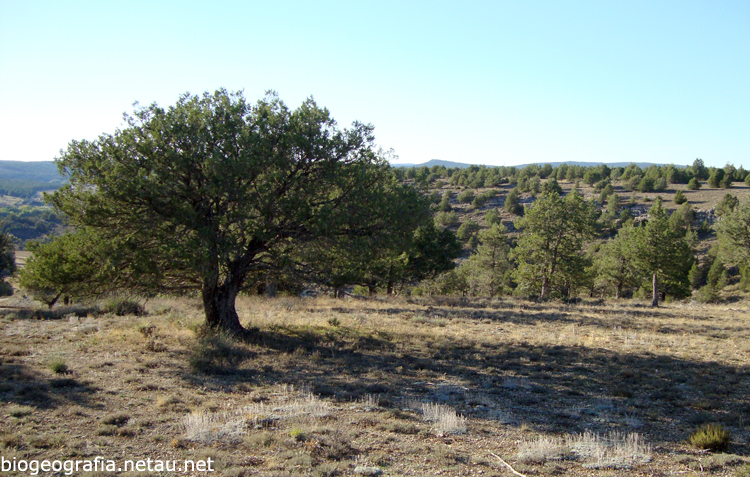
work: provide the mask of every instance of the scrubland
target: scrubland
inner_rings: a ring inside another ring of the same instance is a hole
[[[152,299],[145,303],[146,314],[119,316],[101,312],[96,306],[61,308],[53,313],[23,309],[4,309],[0,327],[0,454],[6,459],[207,459],[215,460],[215,476],[354,475],[526,475],[622,476],[627,475],[750,475],[750,401],[750,306],[740,299],[717,306],[675,301],[653,309],[635,301],[539,303],[511,299],[413,298],[332,299],[243,297],[238,302],[239,315],[254,337],[242,343],[203,331],[201,303],[192,299]],[[709,450],[689,440],[697,428],[714,423],[729,434],[728,445]]]

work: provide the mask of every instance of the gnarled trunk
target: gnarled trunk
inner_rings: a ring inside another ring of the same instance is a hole
[[[240,323],[238,315],[236,311],[235,304],[236,298],[239,292],[240,286],[238,281],[227,279],[221,286],[204,286],[202,292],[203,303],[207,326],[213,329],[227,332],[233,335],[239,335],[245,332],[245,330]]]

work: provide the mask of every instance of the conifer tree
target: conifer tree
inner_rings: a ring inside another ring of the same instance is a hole
[[[662,205],[661,199],[657,199],[649,211],[649,218],[646,225],[638,228],[633,241],[635,249],[634,257],[636,266],[644,276],[650,277],[652,285],[652,306],[657,307],[660,295],[660,286],[678,296],[687,294],[689,289],[689,272],[693,262],[693,256],[689,246],[682,233],[670,227],[668,214]]]
[[[585,202],[580,194],[573,192],[562,198],[558,194],[547,192],[536,202],[524,218],[517,220],[516,227],[524,230],[513,255],[518,263],[518,269],[513,273],[520,287],[534,293],[538,292],[542,299],[547,299],[554,285],[570,290],[581,279],[585,260],[583,249],[584,242],[593,236],[594,232],[593,212],[590,203]]]

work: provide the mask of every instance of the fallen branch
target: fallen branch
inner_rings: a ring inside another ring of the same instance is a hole
[[[526,477],[525,475],[518,472],[509,464],[500,457],[492,452],[488,452],[496,458],[503,464],[509,468],[512,473],[520,477]]]

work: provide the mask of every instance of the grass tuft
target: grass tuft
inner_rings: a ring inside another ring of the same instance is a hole
[[[55,359],[48,364],[49,369],[56,374],[67,374],[69,371],[69,369],[65,362],[59,359]]]
[[[696,448],[714,451],[723,451],[727,449],[731,441],[730,433],[720,424],[714,423],[709,423],[701,426],[688,438],[688,443]]]

